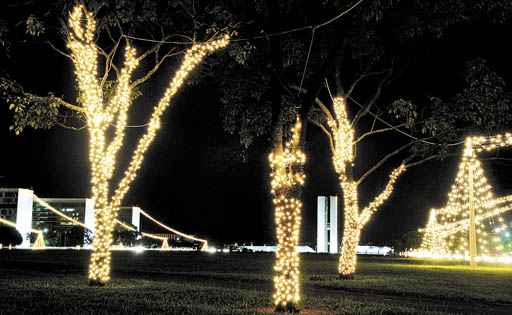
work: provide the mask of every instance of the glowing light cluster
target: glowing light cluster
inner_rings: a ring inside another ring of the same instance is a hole
[[[338,175],[343,192],[344,202],[344,229],[338,271],[341,277],[346,278],[352,278],[356,268],[357,258],[357,247],[359,242],[361,231],[372,216],[385,201],[390,197],[397,179],[406,169],[405,165],[401,165],[390,174],[388,183],[382,192],[371,201],[367,207],[360,211],[358,195],[358,184],[348,172],[347,169],[352,166],[355,158],[354,149],[354,131],[348,116],[346,99],[342,97],[338,96],[333,98],[334,117],[328,117],[327,122],[334,140],[333,164]]]
[[[448,195],[448,203],[443,209],[431,209],[429,221],[425,229],[419,230],[424,233],[422,243],[419,249],[406,252],[406,256],[457,259],[467,260],[473,265],[480,261],[497,262],[505,262],[509,260],[512,254],[506,253],[501,241],[500,233],[504,232],[507,227],[504,220],[500,215],[512,209],[512,196],[495,197],[491,186],[488,182],[477,156],[477,152],[488,151],[512,145],[512,137],[509,133],[490,137],[470,137],[466,138],[464,150],[455,181]]]
[[[271,172],[271,190],[275,212],[277,243],[274,284],[274,293],[273,298],[277,309],[283,311],[297,311],[297,304],[300,300],[299,277],[299,258],[297,250],[300,228],[302,203],[300,199],[301,191],[305,181],[305,176],[303,168],[306,158],[304,153],[300,149],[300,142],[301,124],[298,118],[292,130],[292,138],[285,144],[284,148],[276,147],[269,157]]]
[[[335,150],[333,158],[335,169],[342,181],[347,181],[346,174],[345,176],[347,164],[352,164],[354,159],[354,130],[353,130],[347,114],[345,98],[341,97],[335,97],[333,100],[333,106],[335,115],[335,119],[328,119],[328,124],[334,136],[334,144]]]
[[[389,180],[384,190],[376,197],[370,203],[366,208],[362,210],[359,221],[359,224],[361,228],[369,221],[371,217],[378,209],[390,196],[393,191],[394,186],[399,176],[404,172],[406,168],[404,164],[401,164],[398,168],[394,169],[389,176]]]
[[[92,196],[95,202],[95,234],[89,272],[90,284],[104,285],[110,278],[110,255],[109,248],[112,242],[112,233],[117,213],[123,199],[141,166],[146,151],[154,139],[161,124],[161,116],[170,105],[172,98],[179,90],[189,75],[207,55],[229,44],[229,35],[202,43],[197,43],[187,50],[181,64],[177,70],[152,114],[145,134],[140,138],[128,167],[124,173],[116,189],[110,193],[108,188],[113,185],[110,181],[116,169],[116,156],[123,143],[125,135],[129,109],[132,104],[130,80],[133,72],[138,66],[135,49],[127,45],[125,52],[125,59],[118,78],[114,94],[108,101],[103,98],[101,81],[98,77],[98,50],[94,42],[95,23],[93,15],[81,5],[77,5],[70,14],[68,44],[72,56],[79,89],[80,100],[84,107],[87,118],[87,125],[89,132],[89,157],[91,169]],[[111,125],[115,125],[115,133],[110,137]]]

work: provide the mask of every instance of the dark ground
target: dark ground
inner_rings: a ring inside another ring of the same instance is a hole
[[[150,314],[155,313],[180,314],[264,314],[271,313],[272,270],[273,254],[225,254],[187,253],[147,251],[139,254],[131,252],[115,252],[113,258],[113,282],[105,288],[87,287],[85,278],[89,252],[66,250],[29,251],[0,249],[0,314],[43,313],[59,314],[112,313]],[[303,314],[512,314],[512,267],[485,266],[472,270],[463,265],[407,259],[368,257],[360,258],[359,272],[355,280],[347,281],[335,280],[337,256],[309,254],[300,256],[303,273]]]

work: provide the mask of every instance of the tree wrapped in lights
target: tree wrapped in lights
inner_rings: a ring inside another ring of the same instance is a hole
[[[127,45],[124,57],[124,65],[118,72],[117,85],[112,96],[106,101],[102,91],[102,79],[98,77],[98,64],[99,50],[94,42],[95,22],[93,15],[81,5],[77,5],[70,14],[68,44],[75,69],[84,114],[87,119],[87,128],[89,132],[89,157],[91,168],[92,197],[95,201],[95,219],[96,233],[94,238],[89,273],[90,284],[103,285],[110,280],[110,253],[109,248],[112,242],[112,233],[116,220],[117,212],[123,199],[141,166],[146,151],[154,139],[161,124],[161,116],[169,106],[171,101],[192,71],[196,68],[207,55],[227,45],[229,41],[228,34],[204,43],[194,44],[186,51],[181,64],[169,83],[162,97],[152,113],[145,133],[139,140],[131,160],[118,185],[112,192],[109,191],[116,166],[116,156],[122,146],[126,131],[128,112],[132,102],[133,87],[131,83],[131,77],[138,64],[135,49]],[[112,125],[114,125],[114,133],[110,135]]]
[[[384,202],[388,199],[392,192],[395,184],[398,178],[406,168],[404,163],[390,173],[389,179],[383,191],[378,195],[364,208],[360,209],[358,194],[358,186],[362,180],[355,180],[353,176],[353,171],[355,155],[355,145],[359,140],[355,140],[353,126],[347,115],[347,103],[344,97],[338,96],[333,98],[332,106],[334,115],[320,101],[319,103],[327,119],[328,129],[320,124],[316,123],[329,137],[333,154],[332,158],[334,166],[338,176],[343,193],[344,207],[344,227],[340,258],[338,268],[339,275],[343,278],[348,279],[352,278],[356,268],[357,248],[359,241],[361,232],[365,225]]]
[[[448,195],[448,202],[444,208],[431,211],[429,221],[423,232],[424,234],[421,246],[418,250],[411,251],[408,255],[421,257],[467,259],[473,267],[478,260],[489,261],[498,261],[505,256],[504,248],[501,242],[500,234],[507,229],[506,223],[500,215],[505,212],[512,210],[512,196],[496,198],[492,188],[487,179],[476,153],[484,151],[491,151],[498,148],[512,145],[512,134],[507,134],[490,137],[466,137],[464,150],[455,180]]]
[[[277,245],[274,282],[274,293],[273,298],[277,311],[285,311],[294,312],[298,310],[297,306],[300,299],[299,284],[299,258],[297,250],[301,221],[301,211],[302,207],[301,192],[305,179],[303,168],[305,161],[305,155],[300,148],[301,123],[298,118],[292,130],[292,136],[282,149],[279,145],[269,156],[271,172],[271,191],[273,198],[277,236]]]

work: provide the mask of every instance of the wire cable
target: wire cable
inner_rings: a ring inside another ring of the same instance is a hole
[[[369,114],[382,123],[400,133],[403,135],[415,140],[421,142],[431,145],[435,145],[439,146],[444,144],[433,142],[416,137],[394,126],[383,119],[371,111],[368,111]],[[361,104],[351,96],[347,97],[350,99],[357,105],[363,109],[365,108],[365,106]],[[446,146],[455,146],[460,145],[464,143],[464,139],[462,141],[451,143],[446,144]]]
[[[361,4],[364,0],[359,0],[351,6],[334,17],[321,23],[317,24],[312,24],[303,26],[268,34],[236,39],[232,39],[231,42],[237,42],[246,41],[254,39],[262,39],[277,36],[281,36],[310,29],[313,30],[321,28],[330,24],[334,22],[350,12]],[[186,45],[190,45],[194,43],[191,41],[174,41],[158,40],[127,35],[123,34],[122,36],[135,40],[157,43],[167,44]]]

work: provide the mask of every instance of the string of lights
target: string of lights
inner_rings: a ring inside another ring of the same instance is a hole
[[[406,252],[406,256],[421,257],[463,259],[468,261],[474,266],[479,261],[512,262],[512,253],[505,252],[499,235],[508,228],[501,214],[512,210],[512,196],[495,197],[492,188],[487,179],[477,154],[483,151],[489,151],[512,145],[512,134],[506,133],[488,137],[467,137],[455,181],[448,193],[448,203],[443,209],[432,209],[426,228],[420,230],[423,234],[423,239],[420,248]]]
[[[198,238],[194,236],[186,234],[170,227],[157,220],[153,217],[143,210],[141,208],[140,213],[144,216],[158,225],[171,232],[190,240],[201,242],[203,244],[202,249],[203,250],[207,250],[208,248],[208,241],[205,239]]]
[[[295,312],[298,308],[297,304],[300,300],[299,267],[299,258],[297,250],[300,228],[302,203],[300,199],[301,195],[301,189],[305,181],[305,175],[302,169],[306,159],[305,155],[300,149],[301,122],[298,118],[292,130],[292,138],[285,144],[284,148],[277,146],[269,156],[271,184],[271,191],[275,213],[277,244],[274,283],[274,293],[273,298],[277,311],[286,311]]]
[[[91,228],[86,226],[85,224],[69,216],[65,215],[65,214],[54,207],[34,194],[33,195],[33,199],[38,203],[47,209],[61,217],[68,221],[74,223],[72,224],[78,225],[86,229],[92,230],[91,229]]]

